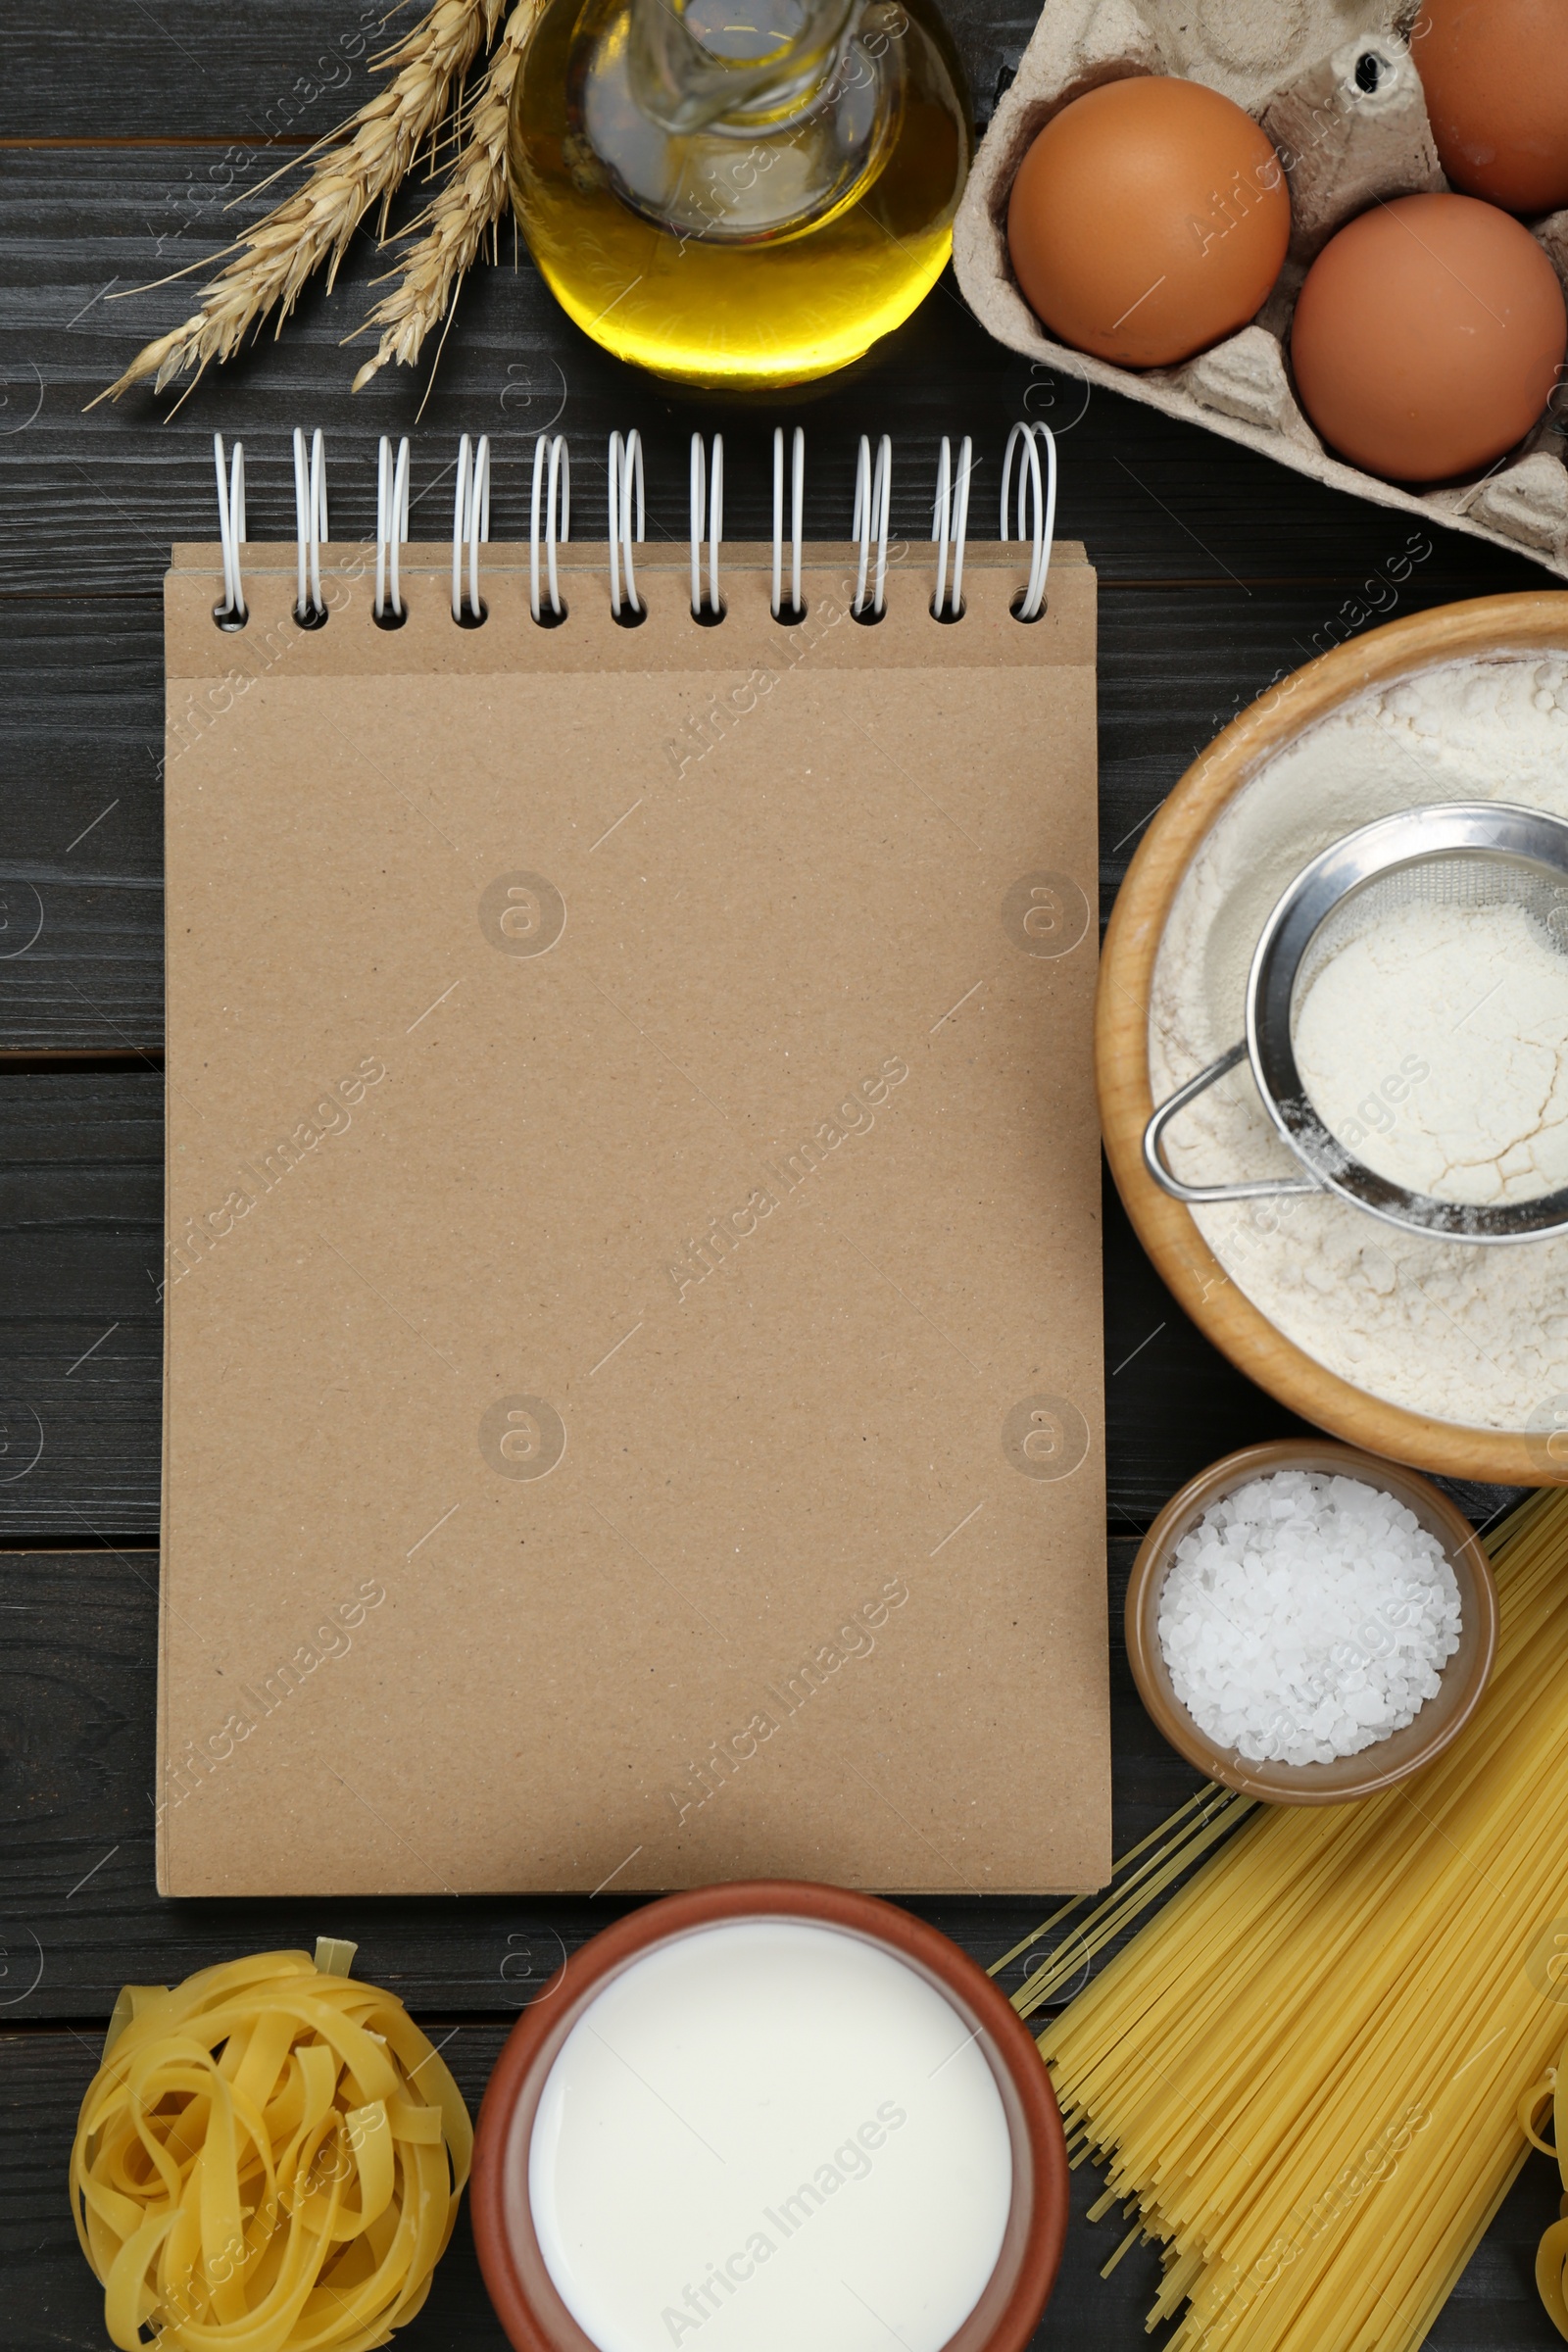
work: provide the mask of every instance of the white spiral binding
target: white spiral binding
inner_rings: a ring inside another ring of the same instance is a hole
[[[633,507],[635,498],[635,540],[641,543],[645,537],[644,465],[640,433],[634,429],[627,435],[612,432],[609,443],[608,525],[610,548],[612,609],[618,621],[622,612],[622,572],[624,568],[625,598],[630,613],[641,619],[645,612],[636,587],[633,558]]]
[[[479,591],[479,545],[489,539],[490,510],[490,437],[481,436],[475,445],[466,433],[460,439],[454,512],[451,607],[453,619],[461,624],[464,619],[464,557],[466,550],[466,590],[469,620],[475,626],[486,617]],[[555,586],[552,550],[552,590]]]
[[[320,587],[320,547],[329,536],[323,435],[318,427],[311,438],[308,466],[304,431],[296,426],[293,437],[298,563],[295,619],[305,626],[308,612],[324,620],[326,610]]]
[[[860,541],[857,584],[852,610],[858,618],[864,612],[871,538],[877,541],[877,559],[870,612],[876,620],[883,615],[891,491],[892,446],[889,434],[880,436],[873,469],[869,440],[861,435],[858,457],[852,535]]]
[[[963,614],[961,587],[972,465],[972,441],[965,435],[959,448],[955,483],[950,439],[945,435],[941,441],[937,489],[931,538],[939,547],[935,594],[931,610],[937,619],[958,620]],[[951,590],[948,581],[950,545],[953,564]]]
[[[1013,610],[1020,620],[1033,621],[1043,614],[1056,520],[1057,462],[1054,435],[1042,421],[1013,425],[1005,446],[1001,488],[1000,538],[1008,542],[1014,455],[1018,456],[1016,538],[1032,542],[1028,581]],[[570,452],[564,435],[539,436],[534,451],[530,528],[530,612],[541,623],[541,541],[551,618],[564,619],[557,551],[570,536]],[[873,454],[868,436],[858,441],[852,531],[859,546],[853,613],[880,619],[885,610],[892,465],[892,438],[883,433]],[[489,538],[491,468],[489,437],[460,442],[454,515],[452,596],[453,619],[482,620],[478,549]],[[644,456],[639,432],[609,437],[611,596],[614,616],[647,611],[636,586],[633,546],[645,537]],[[293,432],[297,549],[296,619],[304,627],[327,617],[319,559],[329,533],[323,434]],[[699,434],[690,443],[691,609],[694,619],[722,618],[717,554],[723,533],[723,440],[714,434],[709,461]],[[951,440],[943,436],[931,536],[939,551],[932,612],[941,619],[960,618],[973,453],[971,437],[962,438],[955,466]],[[409,542],[411,443],[381,437],[378,456],[375,619],[404,618],[399,551]],[[213,616],[225,627],[243,627],[248,617],[240,552],[247,540],[244,448],[237,440],[227,458],[221,434],[214,434],[214,453],[221,547],[223,601]],[[805,434],[793,430],[791,475],[791,614],[802,611]],[[773,536],[770,608],[775,620],[783,614],[784,427],[773,436]],[[708,549],[706,610],[702,554],[705,526]]]
[[[1008,541],[1008,496],[1014,448],[1021,440],[1017,499],[1017,539],[1024,540],[1026,505],[1033,507],[1032,553],[1028,582],[1015,615],[1026,622],[1039,618],[1044,609],[1047,577],[1054,541],[1056,495],[1056,455],[1054,437],[1048,426],[1039,421],[1015,424],[1009,432],[1003,468],[1001,498],[1001,539]],[[1047,462],[1043,484],[1038,442],[1045,443]]]
[[[548,464],[548,488],[545,497],[548,594],[552,615],[557,620],[564,616],[558,580],[558,545],[569,542],[569,449],[564,434],[549,437],[541,435],[536,442],[532,479],[530,533],[530,613],[535,622],[541,622],[540,578],[541,510]]]
[[[796,620],[801,616],[805,454],[805,431],[797,425],[793,434],[791,473],[791,510],[792,559],[790,610]],[[773,439],[773,545],[770,610],[774,619],[780,618],[781,610],[784,493],[784,428],[776,426]]]
[[[703,599],[701,550],[704,532],[704,511],[706,505],[709,559],[708,605],[713,620],[724,616],[718,590],[718,550],[723,535],[723,439],[718,433],[712,439],[710,480],[700,434],[693,432],[691,444],[690,486],[691,610],[694,620],[703,618]]]
[[[389,611],[398,622],[406,617],[400,587],[400,549],[408,541],[410,510],[410,443],[407,437],[401,438],[394,464],[389,436],[382,435],[379,441],[377,494],[377,561],[373,611],[376,621],[382,621]]]
[[[222,436],[215,431],[214,450],[223,571],[224,602],[214,613],[220,625],[243,627],[249,615],[244,594],[239,552],[247,537],[243,443],[234,442],[231,472],[225,461]]]

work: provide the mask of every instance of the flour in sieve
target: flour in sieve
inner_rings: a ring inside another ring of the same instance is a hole
[[[1568,817],[1568,662],[1503,657],[1443,664],[1363,696],[1309,729],[1263,766],[1219,816],[1176,893],[1156,960],[1150,1018],[1151,1079],[1158,1101],[1244,1035],[1246,975],[1263,923],[1282,891],[1321,850],[1373,818],[1420,804],[1498,799]],[[1458,1423],[1504,1430],[1556,1427],[1568,1393],[1568,1239],[1494,1247],[1438,1242],[1404,1234],[1348,1202],[1320,1195],[1198,1208],[1194,1215],[1224,1274],[1298,1348],[1344,1379],[1391,1403]],[[1167,1133],[1171,1166],[1191,1183],[1301,1172],[1273,1130],[1245,1064],[1192,1105]],[[1394,1028],[1376,1038],[1371,1059],[1358,1067],[1357,1101],[1399,1079],[1401,1061],[1426,1058]]]
[[[1324,1124],[1365,1164],[1405,1188],[1451,1201],[1482,1203],[1532,1200],[1568,1187],[1568,959],[1522,906],[1464,906],[1417,901],[1383,912],[1372,926],[1345,944],[1315,977],[1295,1016],[1294,1045],[1301,1079]]]

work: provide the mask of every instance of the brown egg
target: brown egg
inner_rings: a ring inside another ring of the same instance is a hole
[[[1516,212],[1534,215],[1568,206],[1568,9],[1561,0],[1426,0],[1411,42],[1443,169],[1455,187]]]
[[[1568,314],[1552,265],[1528,230],[1508,215],[1477,200],[1452,194],[1421,194],[1373,207],[1339,231],[1313,263],[1299,293],[1292,325],[1291,359],[1305,414],[1332,448],[1368,471],[1398,480],[1435,481],[1486,465],[1511,448],[1542,415],[1568,346]]]
[[[1150,368],[1179,362],[1244,325],[1262,305],[1283,264],[1290,233],[1290,202],[1283,170],[1268,137],[1240,107],[1203,85],[1175,77],[1140,76],[1105,84],[1073,101],[1046,125],[1027,152],[1012,186],[1007,226],[1009,254],[1020,288],[1042,322],[1064,342],[1127,368]]]

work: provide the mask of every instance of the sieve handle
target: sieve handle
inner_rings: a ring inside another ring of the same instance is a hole
[[[1189,1185],[1174,1175],[1164,1158],[1163,1135],[1170,1122],[1196,1098],[1247,1058],[1248,1047],[1243,1040],[1193,1078],[1155,1109],[1144,1130],[1143,1154],[1147,1170],[1163,1192],[1184,1204],[1201,1204],[1315,1193],[1322,1189],[1312,1178],[1261,1179],[1230,1184],[1203,1186]]]

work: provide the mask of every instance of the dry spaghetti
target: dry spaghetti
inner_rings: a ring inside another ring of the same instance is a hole
[[[451,2233],[472,2148],[469,2116],[447,2069],[396,1997],[348,1977],[355,1946],[321,1941],[315,1961],[304,1951],[278,1951],[207,1969],[174,1987],[125,1986],[111,2021],[102,2063],[81,2106],[71,2165],[72,2203],[82,2249],[105,2289],[106,2330],[122,2352],[135,2352],[150,2328],[171,2352],[355,2352],[381,2343],[419,2309]]]
[[[1184,2352],[1408,2352],[1422,2340],[1529,2150],[1517,2112],[1561,2047],[1568,2023],[1568,1494],[1536,1496],[1508,1520],[1494,1550],[1502,1623],[1494,1681],[1466,1734],[1421,1775],[1356,1806],[1264,1809],[1248,1822],[1040,2036],[1080,2161],[1104,2159],[1108,2185],[1096,2211],[1129,2200],[1134,2230],[1160,2242],[1166,2269],[1150,2326],[1186,2310],[1170,2344]]]

